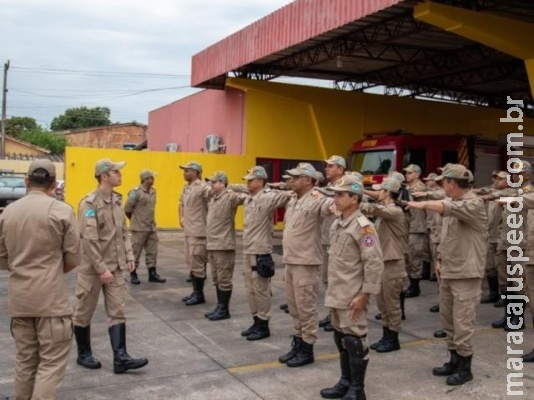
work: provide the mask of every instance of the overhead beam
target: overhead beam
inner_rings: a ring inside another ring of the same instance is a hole
[[[529,78],[531,92],[534,93],[534,40],[534,24],[529,23],[518,20],[441,4],[432,2],[425,2],[414,7],[414,18],[490,47],[524,60]]]

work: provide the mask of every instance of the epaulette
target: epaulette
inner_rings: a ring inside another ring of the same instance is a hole
[[[93,203],[96,197],[96,193],[94,192],[91,193],[85,196],[82,200],[83,200],[89,203]]]
[[[363,229],[365,227],[371,225],[371,221],[365,216],[363,215],[359,215],[356,217],[359,224]]]
[[[272,192],[272,189],[270,188],[264,188],[263,191],[264,193],[268,193]]]
[[[133,188],[132,191],[136,191],[142,188],[139,186],[137,186]]]

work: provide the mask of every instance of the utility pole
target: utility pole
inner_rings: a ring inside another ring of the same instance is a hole
[[[4,64],[3,83],[2,101],[1,132],[0,158],[1,159],[5,159],[5,140],[6,120],[6,116],[7,94],[8,91],[7,86],[7,75],[9,68],[10,62],[9,60]]]

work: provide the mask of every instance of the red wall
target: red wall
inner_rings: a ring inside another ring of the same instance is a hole
[[[156,151],[165,151],[167,143],[178,143],[181,152],[200,152],[205,151],[206,135],[213,134],[220,136],[226,145],[226,154],[238,155],[243,153],[244,145],[244,93],[240,90],[227,87],[225,91],[213,90],[205,90],[153,111],[149,112],[148,135],[148,149]]]

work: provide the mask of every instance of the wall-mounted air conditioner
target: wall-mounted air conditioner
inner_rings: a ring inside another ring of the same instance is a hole
[[[169,152],[175,152],[179,151],[179,145],[176,143],[168,143],[166,146],[166,150]]]
[[[226,148],[226,146],[221,138],[217,135],[208,135],[206,138],[206,151],[210,153],[224,153]]]

